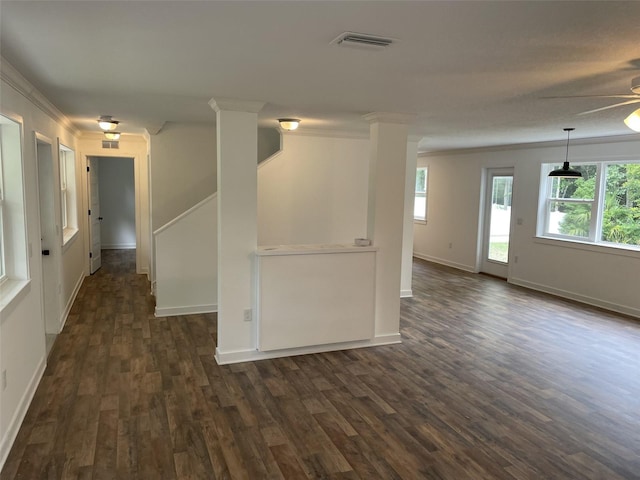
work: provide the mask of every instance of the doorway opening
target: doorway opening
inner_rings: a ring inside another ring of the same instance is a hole
[[[113,249],[137,249],[135,171],[134,158],[128,157],[113,157],[87,156],[87,179],[89,206],[89,220],[90,274],[94,273],[101,267],[102,250]]]

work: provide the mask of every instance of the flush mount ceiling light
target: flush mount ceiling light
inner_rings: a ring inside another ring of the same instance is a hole
[[[119,123],[118,121],[112,119],[112,116],[108,115],[103,115],[98,119],[98,123],[101,129],[105,131],[111,131],[116,129]]]
[[[299,119],[287,118],[278,119],[281,128],[285,130],[290,131],[297,129],[299,125],[300,121]]]
[[[627,126],[629,128],[637,132],[640,132],[640,109],[636,110],[626,118],[625,118],[624,122]]]
[[[104,135],[106,139],[111,140],[119,140],[121,134],[122,133],[113,131],[111,132],[105,132]]]
[[[581,172],[570,168],[568,158],[569,142],[569,138],[570,132],[574,130],[574,128],[564,128],[567,134],[566,157],[562,167],[554,170],[549,173],[549,177],[579,178],[582,177]]]

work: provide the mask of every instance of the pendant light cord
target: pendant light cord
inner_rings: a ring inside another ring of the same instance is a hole
[[[574,130],[574,128],[565,128],[563,129],[567,132],[567,136],[566,151],[565,162],[563,168],[567,170],[569,169],[568,155],[569,145],[569,140],[570,132]]]

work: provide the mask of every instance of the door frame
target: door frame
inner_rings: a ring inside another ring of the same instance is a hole
[[[488,274],[508,280],[510,276],[512,252],[511,246],[512,242],[514,221],[513,196],[515,181],[514,167],[508,166],[504,167],[492,167],[484,168],[482,179],[483,185],[482,192],[481,227],[479,230],[478,243],[479,247],[478,268],[479,272]],[[488,259],[488,254],[491,219],[491,212],[493,184],[493,178],[501,176],[512,176],[511,205],[509,239],[509,248],[507,264]]]
[[[148,156],[126,150],[113,152],[107,151],[101,151],[91,148],[81,152],[85,171],[90,157],[107,158],[125,158],[133,160],[134,168],[135,221],[136,227],[136,273],[149,275],[151,266],[148,259],[144,259],[145,252],[149,257],[151,245],[149,195],[150,197]],[[83,183],[83,196],[85,208],[85,217],[84,221],[88,232],[90,227],[88,211],[90,203],[88,179]],[[89,254],[91,247],[88,233],[85,238],[85,274],[90,276],[90,261]]]
[[[94,274],[101,266],[101,252],[95,252],[93,247],[97,245],[101,251],[101,228],[99,184],[99,157],[87,157],[86,182],[87,182],[88,202],[88,233],[90,250],[89,259],[89,270],[90,274]],[[97,199],[97,203],[93,202],[94,193]],[[93,225],[97,221],[97,230]],[[94,236],[98,238],[98,242],[96,242]],[[94,192],[94,186],[97,191]],[[97,267],[93,265],[97,263]]]
[[[37,187],[38,231],[40,239],[38,243],[38,251],[40,260],[42,317],[46,334],[58,334],[62,325],[61,317],[62,313],[62,302],[60,297],[62,282],[62,248],[61,213],[59,209],[60,202],[58,190],[60,182],[57,173],[58,169],[56,163],[57,155],[55,155],[54,140],[34,131],[34,143],[36,162]],[[48,180],[41,177],[41,161],[50,161],[52,189],[53,217],[48,219],[52,224],[54,235],[53,244],[47,245],[51,253],[49,260],[50,266],[46,265],[42,254],[43,246],[42,242],[43,232],[42,226],[43,214],[41,206],[42,195],[41,188],[42,182]],[[51,313],[47,314],[48,308],[52,306],[47,304],[45,292],[47,288],[51,289],[56,300],[55,310],[53,314],[55,318],[51,319]],[[39,155],[39,145],[49,146],[52,158],[43,160]],[[52,278],[56,279],[56,285],[47,285],[48,276],[44,271],[53,267]]]

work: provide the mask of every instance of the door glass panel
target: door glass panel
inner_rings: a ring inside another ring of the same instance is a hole
[[[512,192],[513,176],[494,176],[492,186],[490,224],[488,259],[494,261],[504,263],[508,263],[509,236],[510,230]]]

